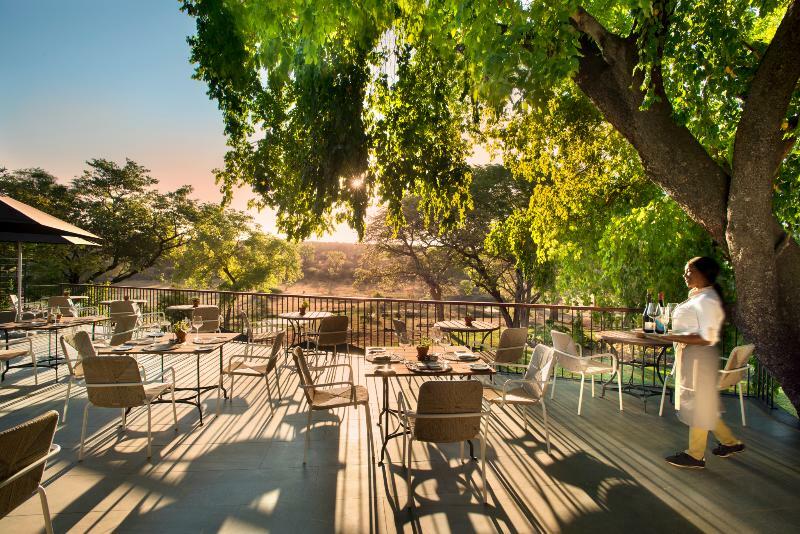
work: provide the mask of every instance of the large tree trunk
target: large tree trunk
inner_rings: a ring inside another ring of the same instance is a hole
[[[646,110],[641,109],[644,95],[640,89],[643,73],[632,74],[637,61],[635,39],[623,39],[608,32],[589,14],[580,10],[572,17],[576,26],[582,33],[582,55],[575,81],[605,117],[637,150],[649,177],[683,207],[692,219],[705,228],[730,259],[736,280],[737,298],[734,322],[749,342],[755,343],[759,360],[775,375],[795,407],[800,406],[800,245],[782,230],[772,211],[773,183],[781,163],[795,141],[785,139],[780,124],[785,116],[789,100],[800,75],[800,1],[796,0],[789,8],[755,75],[736,135],[732,169],[728,169],[714,161],[687,129],[673,120],[671,105],[663,89],[659,72],[654,72],[655,90],[660,99]]]

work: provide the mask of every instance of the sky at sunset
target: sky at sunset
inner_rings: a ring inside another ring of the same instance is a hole
[[[218,202],[221,195],[213,180],[212,169],[222,166],[225,144],[221,114],[205,93],[206,85],[193,79],[186,36],[194,33],[194,21],[180,10],[177,0],[0,0],[0,166],[12,169],[41,167],[66,182],[82,173],[89,158],[107,158],[122,164],[127,156],[150,169],[164,191],[189,182],[199,199]],[[356,233],[343,225],[321,240],[355,242]],[[273,213],[251,212],[266,231],[275,232]],[[240,189],[234,197],[233,207],[244,210],[252,192]],[[489,160],[482,151],[472,162],[481,163]]]
[[[87,159],[101,157],[123,163],[127,156],[150,169],[164,191],[190,182],[199,198],[213,202],[221,197],[210,170],[222,165],[225,146],[221,116],[214,102],[207,98],[204,84],[193,79],[186,36],[194,32],[193,20],[180,11],[176,0],[0,0],[0,165],[11,169],[41,167],[65,182],[82,173]],[[356,241],[355,233],[343,226],[323,239],[330,241]],[[274,232],[274,218],[269,212],[253,213],[265,229]],[[245,210],[250,192],[238,191],[233,206]]]

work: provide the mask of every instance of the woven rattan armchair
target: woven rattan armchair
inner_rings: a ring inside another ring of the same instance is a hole
[[[731,352],[723,369],[721,369],[717,388],[721,391],[732,387],[736,387],[739,398],[742,426],[746,426],[746,418],[742,387],[742,382],[746,381],[750,371],[749,360],[755,349],[755,345],[750,344],[735,347]],[[668,380],[665,377],[660,403],[659,416],[663,415],[666,390]],[[674,364],[668,376],[673,376],[675,371]]]
[[[623,411],[622,390],[621,378],[622,370],[619,366],[617,358],[614,354],[608,353],[582,356],[582,347],[574,342],[571,336],[562,332],[552,330],[551,335],[556,357],[557,364],[565,370],[571,373],[580,375],[581,379],[577,415],[581,415],[584,386],[586,376],[590,376],[591,384],[591,396],[595,397],[595,376],[605,374],[617,374],[619,411]],[[552,381],[551,400],[555,392],[556,376],[555,367]],[[611,365],[601,361],[602,357],[611,359]]]
[[[483,393],[484,400],[492,407],[516,406],[520,409],[525,429],[527,430],[527,418],[526,409],[537,404],[541,405],[543,417],[546,442],[548,455],[551,449],[546,405],[545,400],[547,390],[553,370],[555,355],[554,348],[540,344],[535,347],[529,364],[522,379],[509,379],[501,385],[489,385],[484,388]],[[517,364],[512,367],[522,367]]]
[[[46,492],[41,483],[48,460],[60,451],[60,446],[52,443],[58,421],[58,413],[51,410],[35,418],[0,433],[0,519],[5,516],[30,498],[33,494],[39,493],[46,533],[52,534],[53,531]]]
[[[232,403],[234,386],[234,380],[236,376],[250,376],[263,377],[265,381],[269,399],[271,412],[274,413],[273,400],[269,379],[270,374],[274,373],[279,400],[282,395],[280,389],[277,361],[279,356],[283,349],[286,332],[281,330],[274,338],[269,354],[263,354],[255,351],[259,349],[263,350],[264,346],[248,343],[244,345],[244,353],[231,355],[227,364],[223,368],[219,380],[217,404],[217,416],[220,412],[222,387],[225,374],[230,377],[230,398]]]
[[[310,440],[313,412],[351,406],[355,407],[364,406],[370,462],[374,459],[371,417],[369,405],[369,393],[365,386],[353,384],[353,368],[348,364],[337,364],[327,365],[309,368],[303,349],[295,346],[293,357],[299,378],[300,386],[303,390],[309,408],[307,418],[303,464],[306,464]],[[310,371],[322,371],[334,368],[346,368],[350,371],[348,380],[323,383],[316,383]]]
[[[100,356],[83,359],[82,364],[89,402],[85,405],[82,428],[79,461],[83,458],[86,431],[90,406],[121,409],[124,429],[128,409],[142,406],[147,408],[147,458],[152,457],[151,442],[151,403],[165,393],[171,393],[172,406],[175,430],[178,430],[177,414],[175,402],[175,370],[171,367],[164,370],[161,375],[162,381],[165,373],[169,372],[171,376],[170,382],[148,382],[140,375],[140,367],[132,356],[124,355],[120,356]]]
[[[84,376],[82,362],[84,359],[97,356],[97,352],[92,342],[89,334],[86,331],[80,330],[72,334],[61,336],[60,341],[62,349],[62,353],[67,365],[69,374],[62,416],[62,424],[66,424],[67,411],[73,384],[83,382]]]
[[[346,354],[349,356],[349,344],[350,340],[349,317],[345,316],[332,316],[321,319],[317,332],[310,332],[307,334],[309,341],[316,352],[323,352],[327,353],[330,348],[335,359],[338,354],[338,346],[345,345]]]
[[[271,330],[260,332],[254,331],[252,324],[250,321],[249,316],[244,310],[239,310],[239,316],[247,342],[251,344],[272,344],[277,335],[282,332],[286,335],[284,330]]]
[[[403,433],[403,454],[406,471],[406,479],[408,491],[408,507],[413,508],[414,500],[411,482],[411,470],[413,459],[413,445],[414,441],[433,443],[460,443],[461,454],[463,458],[463,441],[476,439],[480,440],[480,455],[482,482],[482,501],[487,503],[487,492],[485,462],[489,410],[482,410],[482,383],[476,380],[464,380],[462,381],[431,381],[423,383],[420,388],[416,412],[411,410],[401,390],[398,395],[398,404],[401,421],[410,434]]]
[[[193,308],[190,320],[195,317],[198,316],[202,317],[203,325],[198,331],[207,333],[212,332],[219,332],[222,323],[222,319],[219,306],[213,305],[204,305]]]
[[[527,347],[528,329],[524,327],[518,328],[507,328],[501,334],[499,342],[497,347],[489,350],[480,352],[480,356],[489,364],[506,364],[519,362],[524,357]]]

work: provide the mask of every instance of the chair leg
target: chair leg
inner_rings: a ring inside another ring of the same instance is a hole
[[[224,375],[220,374],[217,391],[218,395],[217,394],[216,412],[217,416],[219,416],[221,411],[221,395],[223,384],[223,379]]]
[[[741,385],[740,381],[737,386],[739,397],[741,417],[743,427],[746,426],[746,422],[745,407],[743,399],[743,394]]]
[[[32,361],[34,372],[35,381],[35,385],[38,385],[38,373],[37,360],[35,354],[36,353],[32,353]],[[56,367],[56,373],[57,371],[57,365]]]
[[[229,399],[232,406],[233,400],[234,382],[235,376],[234,374],[230,374],[230,392]]]
[[[52,523],[49,508],[48,501],[45,489],[42,485],[38,485],[37,489],[40,499],[42,510],[45,527],[46,534],[53,534]]]
[[[177,412],[175,396],[175,389],[174,384],[171,390],[171,396],[173,416],[174,420],[175,430],[177,433],[178,429],[178,425]]]
[[[72,376],[70,375],[67,387],[66,395],[63,409],[62,414],[62,420],[61,418],[62,425],[66,423],[67,409],[68,411],[68,405],[70,398],[71,388],[73,381]]]
[[[84,409],[83,420],[82,424],[81,437],[81,441],[79,451],[79,461],[82,461],[84,448],[86,430],[88,419],[88,412],[90,405],[88,401]]]
[[[266,387],[268,394],[270,408],[271,414],[275,415],[274,414],[273,398],[271,394],[271,388],[269,382],[268,374],[266,372],[264,375],[266,386]]]
[[[151,407],[150,403],[146,403],[147,413],[147,457],[149,460],[152,456],[151,443],[152,438],[151,435]]]
[[[623,411],[622,389],[622,382],[621,373],[617,373],[618,385],[618,392],[619,412]]]
[[[488,501],[487,495],[488,491],[486,479],[486,470],[485,466],[486,460],[486,451],[488,436],[487,428],[484,425],[484,434],[481,438],[480,442],[481,450],[481,470],[482,480],[483,502],[486,505]]]
[[[311,427],[313,411],[309,405],[309,409],[307,419],[306,433],[305,440],[304,453],[303,466],[307,463],[308,450],[310,446],[310,431]]]
[[[557,371],[554,366],[551,388],[551,400],[554,398],[555,388],[556,385]]]
[[[464,454],[464,441],[460,441],[459,444],[459,462],[460,460],[463,464]]]
[[[577,413],[580,417],[581,413],[582,403],[584,388],[585,379],[585,375],[581,372],[581,378],[580,387],[579,398],[578,411]]]
[[[408,501],[407,505],[408,509],[412,509],[414,504],[411,482],[411,472],[413,456],[413,438],[410,438],[408,445],[408,454],[406,474],[407,492],[407,497]]]
[[[282,399],[282,393],[280,387],[280,382],[279,378],[280,372],[280,367],[276,365],[275,370],[275,378],[278,395],[279,400]]]
[[[667,381],[670,375],[667,375],[664,379],[664,383],[662,389],[659,412],[659,417],[663,416],[663,411],[665,404],[665,398],[667,386]]]
[[[594,376],[592,373],[591,378],[591,395],[593,399],[595,396],[595,383]]]
[[[550,440],[548,420],[546,406],[543,398],[541,404],[542,407],[544,426],[547,449],[548,456],[551,453],[551,444]]]
[[[126,432],[127,412],[127,411],[124,407],[123,409],[121,409],[122,415],[121,413],[122,425],[122,430]]]
[[[372,430],[372,425],[370,409],[369,404],[365,402],[364,406],[365,414],[365,419],[367,427],[367,433],[369,456],[369,461],[374,462],[375,453],[374,452],[374,446]]]

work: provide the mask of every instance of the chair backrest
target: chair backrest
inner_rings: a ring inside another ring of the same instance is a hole
[[[137,314],[127,314],[125,315],[120,315],[114,318],[115,322],[114,331],[109,341],[110,345],[115,346],[120,345],[131,340],[139,324],[140,318]]]
[[[0,433],[0,482],[4,481],[41,458],[47,455],[51,447],[58,420],[58,413],[52,410]],[[0,517],[4,517],[21,504],[26,501],[36,492],[45,472],[46,462],[42,464],[0,489]]]
[[[86,358],[98,356],[96,350],[92,344],[88,332],[82,330],[71,334],[63,335],[61,338],[62,351],[71,375],[75,376],[77,370],[82,375],[82,360]]]
[[[474,380],[464,380],[460,381],[427,381],[420,386],[417,408],[417,414],[444,414],[479,413],[482,409],[482,385],[480,381]],[[481,417],[457,417],[449,418],[417,419],[414,425],[414,439],[421,441],[440,443],[447,443],[458,442],[474,438],[480,433]]]
[[[499,344],[495,352],[495,362],[500,363],[514,363],[521,359],[524,355],[527,344],[528,330],[524,327],[518,328],[508,328],[501,333]]]
[[[324,318],[320,321],[318,332],[319,334],[317,342],[318,346],[336,346],[348,343],[348,335],[349,317],[345,316],[332,316]]]
[[[746,379],[749,370],[747,367],[750,357],[754,351],[754,345],[750,344],[735,347],[732,351],[724,367],[724,371],[730,371],[736,369],[741,369],[740,371],[732,372],[720,373],[718,387],[721,389],[727,389]]]
[[[558,364],[567,371],[579,373],[583,371],[585,367],[585,363],[575,358],[564,357],[558,354],[560,352],[569,355],[578,356],[578,351],[577,346],[570,335],[556,330],[552,330],[551,335],[553,346]]]
[[[13,307],[16,308],[18,308],[19,302],[18,296],[14,294],[10,294],[9,296]]]
[[[215,332],[219,330],[220,326],[220,310],[219,306],[213,305],[205,305],[203,306],[199,306],[192,309],[192,315],[190,318],[198,315],[203,318],[203,326],[198,330],[201,332]]]
[[[249,318],[249,317],[246,311],[240,309],[238,315],[240,321],[242,325],[243,331],[247,341],[251,342],[253,338],[253,332]]]
[[[309,370],[305,356],[301,347],[295,347],[292,354],[299,377],[300,386],[303,387],[305,397],[310,406],[312,402],[313,396],[313,388],[314,382]]]
[[[115,356],[90,357],[82,360],[84,375],[89,401],[96,406],[111,408],[124,408],[144,405],[145,400],[145,393],[137,362],[133,357],[125,355]],[[92,387],[97,384],[103,384],[108,386]]]
[[[407,334],[407,326],[405,322],[401,320],[397,319],[392,320],[393,329],[396,334]]]
[[[273,341],[269,358],[267,364],[266,372],[271,372],[277,365],[278,357],[283,349],[283,344],[285,339],[286,333],[285,329],[277,333]]]
[[[48,308],[50,309],[58,307],[63,317],[76,317],[79,315],[77,309],[72,301],[69,297],[61,296],[52,296],[48,298]]]
[[[531,383],[525,384],[523,388],[527,394],[535,398],[540,398],[544,396],[549,385],[549,379],[552,374],[555,357],[555,349],[539,343],[534,349],[531,356],[531,360],[524,376],[524,379]]]
[[[129,300],[115,300],[110,303],[109,308],[110,318],[115,319],[120,316],[134,314],[138,315],[140,312],[138,305],[136,303]]]

